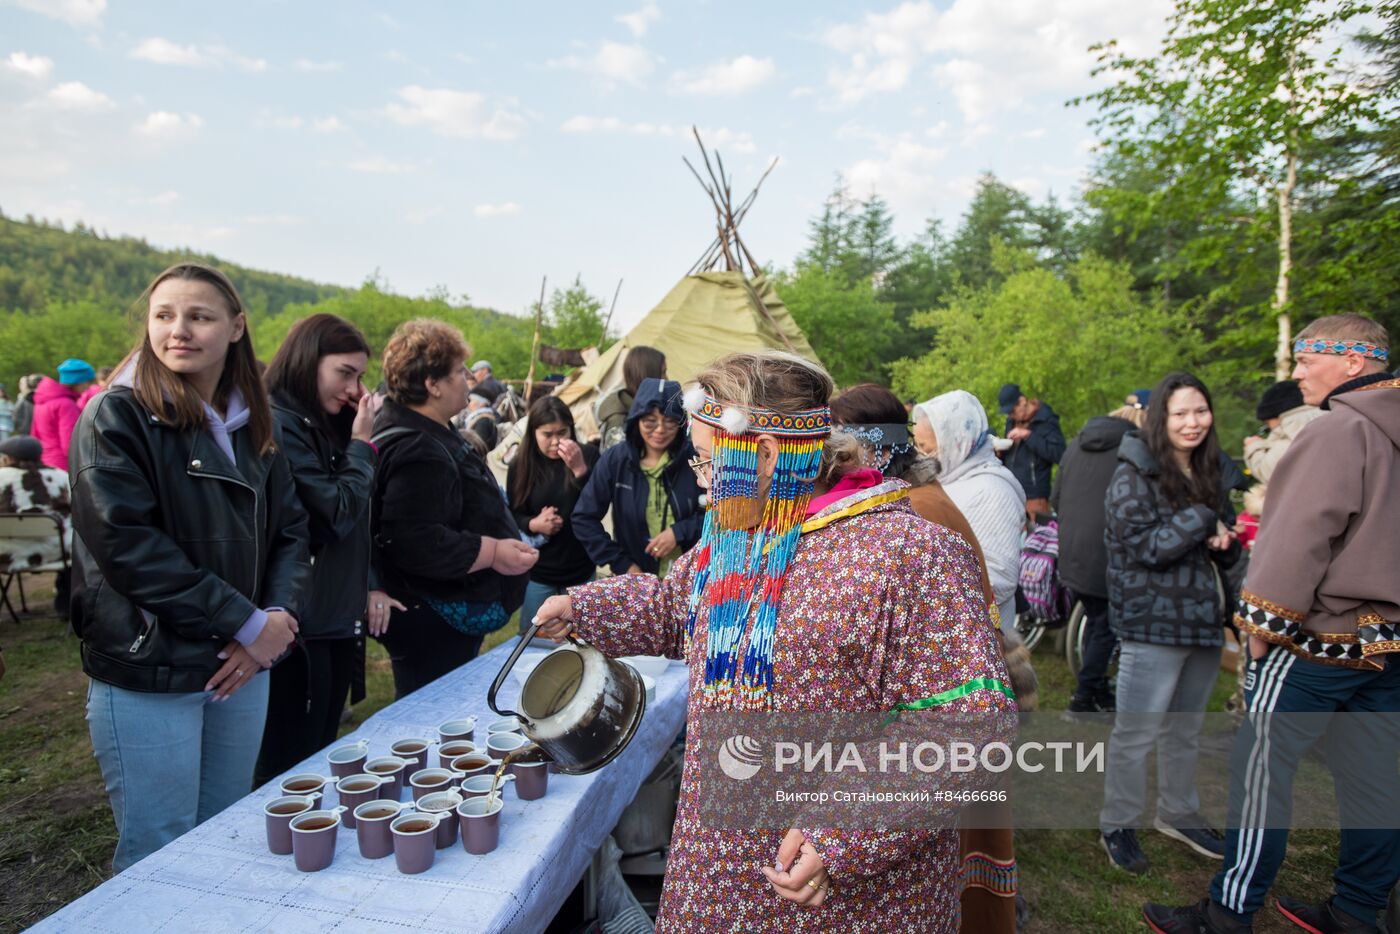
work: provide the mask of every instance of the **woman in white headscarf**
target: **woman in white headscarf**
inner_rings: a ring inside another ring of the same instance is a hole
[[[1025,494],[1018,481],[995,455],[987,415],[978,398],[963,390],[954,390],[917,405],[914,410],[914,437],[919,450],[938,459],[938,481],[968,521],[982,549],[1001,619],[1008,623],[1015,619],[1015,593],[1018,581],[1021,542],[1025,519]]]

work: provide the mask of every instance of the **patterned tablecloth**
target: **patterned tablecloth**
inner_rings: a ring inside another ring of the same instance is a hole
[[[320,931],[538,932],[554,916],[644,780],[683,727],[686,708],[686,668],[674,661],[657,680],[655,695],[630,746],[607,767],[586,776],[550,775],[546,798],[525,803],[506,790],[499,849],[485,856],[471,856],[458,844],[438,852],[434,866],[421,875],[400,875],[393,857],[371,861],[360,856],[354,831],[340,827],[334,864],[319,873],[300,873],[289,856],[273,856],[267,848],[261,807],[276,794],[272,782],[34,926],[33,931],[177,932]],[[457,716],[477,715],[477,743],[484,744],[486,724],[496,718],[486,704],[487,688],[516,641],[512,640],[378,713],[336,744],[368,739],[370,756],[389,754],[389,743],[401,738],[436,736],[436,725]],[[511,675],[498,700],[508,710],[518,698],[518,681]],[[322,753],[291,770],[329,773]],[[334,806],[335,793],[328,785],[327,806]],[[544,651],[528,649],[521,663]]]

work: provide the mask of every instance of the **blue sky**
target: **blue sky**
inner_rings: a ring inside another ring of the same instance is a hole
[[[587,286],[606,298],[623,278],[617,318],[624,326],[640,318],[698,258],[713,232],[713,213],[680,158],[695,152],[687,128],[696,123],[746,192],[774,155],[781,160],[742,231],[759,260],[788,264],[804,245],[807,225],[840,175],[857,197],[877,191],[891,203],[901,235],[913,235],[934,215],[954,225],[980,172],[990,170],[1034,195],[1072,196],[1091,157],[1086,111],[1063,107],[1066,98],[1091,89],[1089,44],[1112,36],[1140,53],[1156,48],[1168,0],[948,0],[896,4],[647,2],[546,4],[303,2],[176,3],[91,0],[0,0],[0,207],[11,217],[29,213],[212,252],[246,265],[353,286],[377,269],[394,290],[417,295],[439,284],[480,304],[518,313],[534,302],[542,275],[561,285],[581,273]]]

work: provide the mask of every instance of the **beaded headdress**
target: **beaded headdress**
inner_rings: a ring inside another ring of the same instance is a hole
[[[688,615],[687,634],[691,636],[702,605],[708,608],[704,701],[711,708],[766,709],[772,687],[773,641],[786,573],[794,555],[831,424],[831,412],[826,406],[789,414],[722,403],[697,386],[685,395],[686,409],[694,418],[714,428],[709,503],[697,552]],[[779,446],[774,472],[766,497],[759,501],[758,434],[772,434]],[[746,631],[749,639],[740,658],[740,648]]]
[[[866,465],[879,470],[886,476],[896,454],[908,453],[912,447],[907,424],[846,424],[834,426],[833,430],[854,437],[870,452],[865,459]]]
[[[1293,344],[1293,354],[1310,353],[1343,355],[1347,353],[1355,353],[1382,362],[1388,361],[1388,350],[1372,343],[1356,340],[1340,340],[1299,338]]]

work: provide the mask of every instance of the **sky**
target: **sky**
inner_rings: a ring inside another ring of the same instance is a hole
[[[738,192],[747,193],[771,159],[780,159],[740,232],[758,260],[786,267],[805,246],[808,223],[841,178],[855,198],[877,193],[891,205],[900,237],[915,236],[933,216],[954,227],[981,173],[990,171],[1036,197],[1072,198],[1092,159],[1091,111],[1064,102],[1097,87],[1089,45],[1112,38],[1135,55],[1156,51],[1170,0],[949,0],[861,5],[824,2],[400,3],[241,0],[237,3],[101,0],[0,0],[0,210],[144,238],[162,248],[190,247],[244,265],[353,287],[376,273],[395,291],[416,296],[438,286],[481,305],[518,313],[533,305],[543,276],[561,287],[580,274],[587,288],[608,300],[622,279],[615,321],[624,328],[640,319],[698,259],[714,233],[714,210],[680,158],[695,156],[691,125],[722,155]]]

